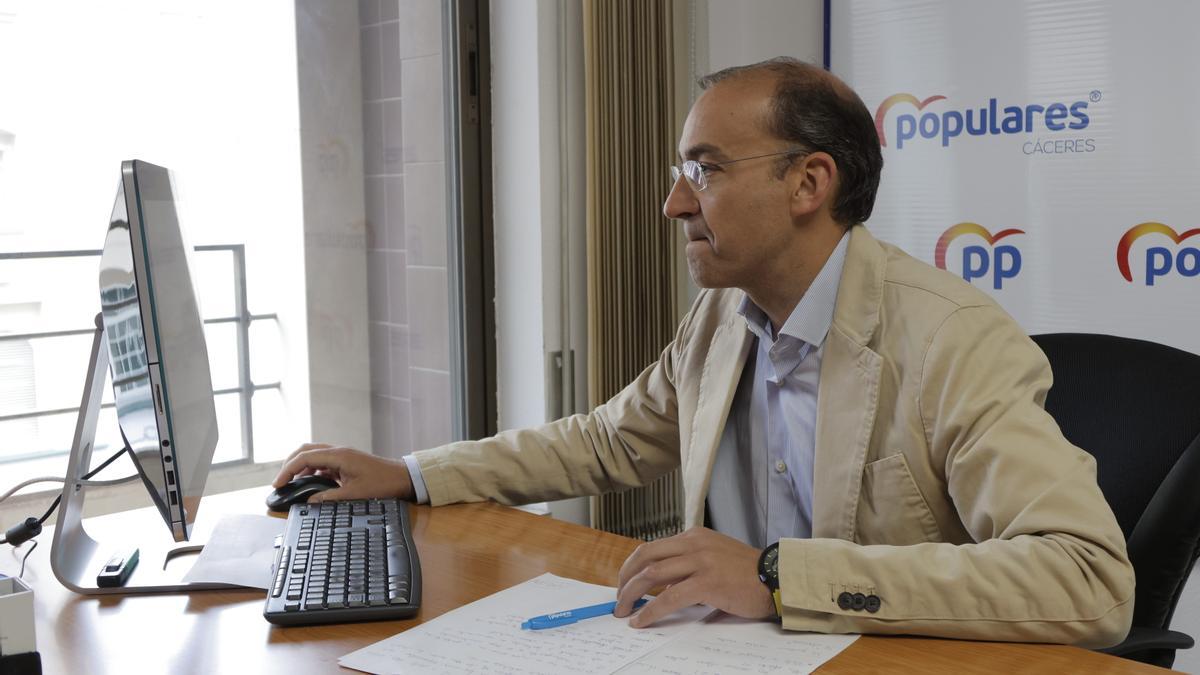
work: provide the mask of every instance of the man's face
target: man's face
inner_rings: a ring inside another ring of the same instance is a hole
[[[682,221],[687,241],[686,252],[689,269],[698,286],[708,288],[736,287],[745,289],[763,284],[763,274],[778,266],[769,264],[786,253],[796,231],[791,221],[789,181],[776,178],[779,156],[758,158],[717,167],[715,163],[789,150],[789,144],[766,133],[765,126],[774,83],[766,78],[722,81],[702,94],[689,113],[678,148],[680,160],[697,160],[706,168],[708,185],[702,192],[684,176],[675,183],[663,206],[665,216]]]

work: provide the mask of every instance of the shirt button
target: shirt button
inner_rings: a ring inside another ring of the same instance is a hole
[[[777,460],[775,467],[777,473],[782,473],[786,472],[787,468],[785,462],[782,460]]]

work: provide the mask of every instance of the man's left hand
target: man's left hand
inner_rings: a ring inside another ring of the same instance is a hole
[[[665,589],[643,607],[629,622],[632,627],[643,628],[685,607],[698,604],[705,604],[737,616],[747,618],[766,618],[774,615],[775,607],[772,595],[758,577],[759,550],[707,528],[697,527],[678,535],[641,545],[627,558],[619,573],[618,602],[613,614],[618,617],[629,616],[635,601],[653,589],[661,587]]]

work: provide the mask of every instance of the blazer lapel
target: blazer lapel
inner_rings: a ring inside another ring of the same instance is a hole
[[[815,438],[813,500],[813,537],[854,540],[863,470],[877,411],[882,358],[868,346],[878,324],[887,253],[863,226],[854,226],[852,230],[832,325],[824,344],[818,393],[818,406]]]
[[[878,354],[834,330],[827,336],[821,368],[822,372],[818,390],[818,407],[815,440],[812,537],[817,538],[835,538],[853,541],[864,464],[874,423],[878,403],[879,381],[882,359]]]
[[[683,484],[685,488],[685,528],[704,524],[704,510],[717,448],[731,408],[733,398],[752,343],[751,335],[740,316],[734,316],[721,325],[713,336],[700,377],[698,400],[683,470]]]

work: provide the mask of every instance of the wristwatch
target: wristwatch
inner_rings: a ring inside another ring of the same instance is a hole
[[[764,584],[771,593],[774,601],[776,614],[781,617],[782,610],[778,568],[779,550],[779,543],[775,542],[767,546],[760,555],[758,563],[758,573],[760,581]]]

